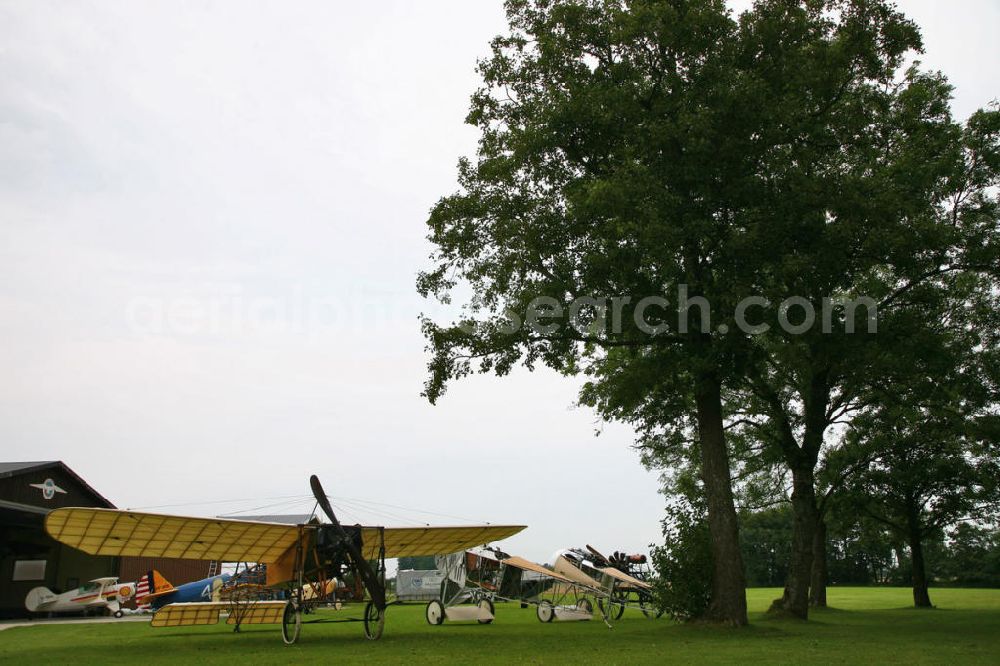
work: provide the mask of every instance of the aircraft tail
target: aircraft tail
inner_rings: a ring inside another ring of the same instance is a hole
[[[25,608],[30,612],[36,612],[48,605],[55,599],[56,595],[45,586],[38,586],[29,591],[25,598]]]
[[[149,571],[140,578],[136,586],[136,601],[141,604],[146,602],[150,599],[166,593],[174,591],[176,588],[161,575],[156,569]]]

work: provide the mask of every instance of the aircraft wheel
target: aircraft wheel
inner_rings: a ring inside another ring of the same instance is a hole
[[[483,598],[485,599],[480,600],[478,606],[482,610],[488,611],[491,616],[493,615],[495,610],[493,602],[489,599]],[[488,624],[492,623],[493,619],[492,617],[488,619],[480,619],[477,621],[481,624]]]
[[[639,605],[642,612],[646,618],[655,619],[662,617],[664,611],[662,609],[658,609],[653,601],[646,599],[640,599]]]
[[[290,601],[286,605],[283,613],[282,622],[282,637],[285,644],[288,645],[294,644],[298,639],[301,628],[301,612],[294,602]]]
[[[383,633],[385,617],[385,610],[377,608],[373,601],[369,601],[365,607],[364,624],[364,630],[366,638],[373,640],[378,640]]]
[[[539,603],[536,611],[539,621],[546,623],[552,622],[555,616],[555,610],[551,602],[546,600]]]
[[[120,618],[124,616],[124,612],[123,611],[119,609],[114,612],[113,615],[116,618]]]
[[[593,614],[593,605],[591,601],[587,598],[583,598],[578,600],[576,606],[578,610]]]
[[[608,619],[618,620],[623,616],[625,608],[624,603],[616,600],[606,601],[598,598],[598,606],[602,613],[604,613]]]
[[[440,625],[444,622],[445,616],[443,604],[439,600],[435,599],[428,603],[425,609],[425,616],[427,623],[433,626]]]

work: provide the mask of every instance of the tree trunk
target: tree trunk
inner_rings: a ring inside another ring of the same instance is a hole
[[[793,467],[793,490],[792,495],[793,519],[792,549],[783,596],[772,603],[769,612],[789,615],[802,619],[808,618],[810,580],[812,572],[813,548],[813,536],[816,527],[818,512],[816,507],[813,468],[811,464],[801,464]]]
[[[789,416],[787,401],[783,400],[776,391],[764,391],[764,398],[770,402],[770,419],[777,428],[778,440],[784,459],[792,475],[793,488],[791,497],[793,517],[791,553],[783,596],[772,603],[769,612],[808,620],[810,579],[812,575],[813,537],[820,516],[816,500],[814,472],[823,443],[825,429],[829,425],[827,412],[830,398],[829,369],[821,366],[811,370],[808,389],[801,393],[804,427],[800,446],[797,441],[793,421]]]
[[[910,530],[909,544],[911,553],[912,582],[914,605],[919,608],[931,608],[932,604],[929,595],[924,558],[922,548],[922,539],[919,531]]]
[[[813,557],[810,586],[810,606],[823,608],[827,607],[827,561],[826,556],[827,536],[827,530],[824,518],[819,516],[813,536]]]
[[[713,562],[712,598],[704,619],[735,626],[748,625],[744,572],[739,540],[738,522],[734,504],[728,452],[724,432],[720,382],[714,376],[700,377],[696,389],[696,399],[702,473],[706,495]]]

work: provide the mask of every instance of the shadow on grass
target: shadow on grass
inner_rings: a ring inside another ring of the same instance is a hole
[[[206,632],[188,631],[150,634],[149,638],[160,640],[189,639],[194,638],[206,638],[208,637],[217,638],[221,640],[227,637],[239,638],[241,636],[252,636],[260,632],[249,632],[243,631],[238,633],[231,630],[220,632]],[[277,634],[280,638],[280,629],[278,629]]]
[[[815,607],[810,607],[809,612],[811,616],[813,613],[822,614],[847,613],[854,612],[846,609],[830,606],[813,606]]]
[[[689,637],[710,638],[717,638],[739,640],[746,638],[757,638],[772,637],[788,633],[780,627],[780,622],[765,622],[766,618],[753,618],[748,625],[740,627],[733,627],[704,622],[693,622],[675,625],[665,629],[664,635],[668,636],[667,632],[671,632],[673,638],[685,640]]]

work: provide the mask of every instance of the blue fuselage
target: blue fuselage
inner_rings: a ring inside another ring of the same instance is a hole
[[[213,577],[180,585],[175,591],[152,600],[151,606],[154,611],[170,603],[199,602],[213,601],[213,590],[223,584],[230,578],[230,574],[222,574]]]

